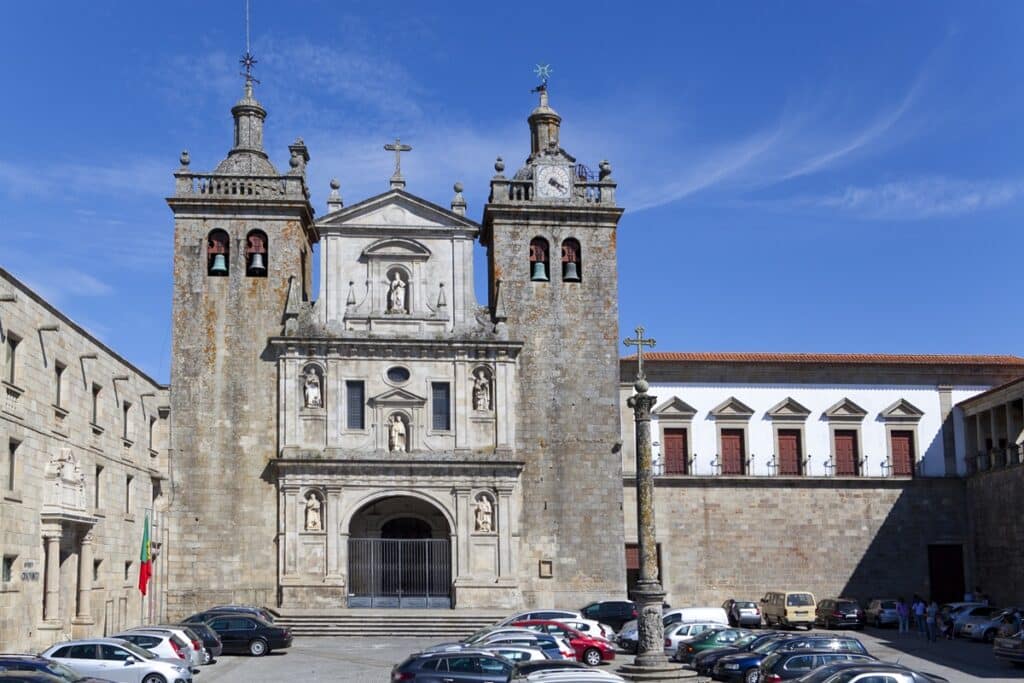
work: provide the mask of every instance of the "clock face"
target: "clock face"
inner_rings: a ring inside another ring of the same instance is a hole
[[[536,193],[539,198],[568,198],[571,190],[571,179],[569,169],[564,166],[539,166],[536,172]]]

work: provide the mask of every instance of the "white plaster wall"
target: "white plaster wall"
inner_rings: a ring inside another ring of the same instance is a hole
[[[737,398],[755,411],[747,424],[747,451],[751,456],[750,475],[769,476],[772,472],[769,466],[776,449],[772,420],[765,413],[788,396],[812,411],[803,425],[804,451],[809,456],[806,474],[810,476],[828,476],[831,472],[825,465],[832,451],[829,421],[822,416],[825,411],[844,398],[848,398],[868,412],[859,424],[861,454],[865,459],[863,476],[887,476],[883,463],[888,463],[888,447],[885,425],[879,414],[900,399],[905,399],[925,413],[917,424],[917,441],[915,445],[923,476],[943,476],[945,469],[941,430],[940,397],[936,387],[915,385],[815,385],[683,384],[653,384],[649,392],[656,396],[658,406],[676,396],[696,409],[688,434],[695,475],[712,475],[716,473],[714,462],[719,450],[716,422],[709,412],[730,397]],[[635,472],[633,444],[632,413],[624,402],[633,391],[629,386],[621,389],[624,437],[629,445],[624,451],[624,470]],[[952,392],[953,405],[982,391],[986,387],[958,387]],[[656,416],[652,421],[655,460],[661,462],[660,438],[661,430]],[[957,453],[963,453],[963,421],[954,417]],[[958,457],[958,466],[962,468],[962,457]]]

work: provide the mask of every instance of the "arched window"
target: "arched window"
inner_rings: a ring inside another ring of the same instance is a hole
[[[248,276],[265,277],[267,273],[268,263],[268,243],[266,234],[258,230],[253,230],[247,235],[246,244],[246,273]]]
[[[549,245],[546,239],[540,237],[536,237],[531,240],[529,250],[530,268],[530,277],[531,281],[540,281],[544,282],[549,281]]]
[[[563,241],[561,249],[562,255],[562,273],[563,281],[568,282],[580,282],[582,273],[581,264],[581,250],[579,242],[573,238],[568,238]]]
[[[207,271],[209,276],[225,276],[229,275],[230,255],[229,237],[226,231],[219,229],[215,229],[209,233],[207,241]]]

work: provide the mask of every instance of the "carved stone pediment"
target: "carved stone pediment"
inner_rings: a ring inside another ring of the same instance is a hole
[[[767,411],[766,415],[775,420],[804,420],[809,416],[811,411],[791,397],[788,397],[775,405]]]
[[[755,411],[735,397],[731,397],[726,400],[714,408],[710,413],[714,418],[723,420],[732,419],[749,419]]]
[[[391,190],[326,215],[318,221],[318,228],[327,233],[343,228],[349,233],[362,228],[395,228],[414,231],[421,230],[430,232],[456,230],[461,231],[468,230],[475,233],[480,226],[472,220],[402,190]]]
[[[897,422],[918,422],[925,413],[905,399],[901,398],[881,412],[882,419],[886,421]]]
[[[50,459],[44,470],[44,493],[43,506],[44,512],[71,512],[84,513],[86,509],[85,477],[81,470],[78,460],[70,448],[61,448],[59,452]]]
[[[848,398],[844,398],[827,409],[824,414],[829,420],[840,421],[850,421],[854,422],[861,421],[867,415],[867,411]]]
[[[432,253],[426,246],[415,240],[403,238],[385,238],[375,242],[364,249],[361,256],[365,259],[378,258],[383,258],[391,260],[428,259]]]
[[[678,397],[673,397],[655,408],[651,413],[661,419],[691,419],[697,413],[696,409]]]
[[[404,389],[397,388],[389,390],[370,398],[368,402],[372,406],[422,406],[426,404],[426,398],[417,395]]]

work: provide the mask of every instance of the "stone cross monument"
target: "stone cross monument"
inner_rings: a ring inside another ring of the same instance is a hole
[[[643,347],[655,347],[655,339],[644,338],[644,327],[636,327],[636,339],[625,338],[624,345],[637,347],[638,372],[634,387],[637,393],[629,397],[627,405],[634,410],[635,432],[638,542],[639,548],[639,579],[633,595],[638,611],[638,637],[637,654],[633,664],[621,666],[620,673],[634,680],[643,681],[678,680],[695,676],[695,672],[684,672],[680,666],[670,663],[664,653],[663,603],[665,595],[658,573],[654,505],[654,487],[650,422],[652,409],[656,402],[656,397],[647,393],[649,386],[643,371]]]
[[[405,182],[401,172],[401,153],[412,151],[412,146],[401,143],[400,138],[396,138],[394,143],[389,143],[384,145],[384,149],[395,153],[395,171],[391,178],[390,183],[392,189],[399,189],[404,188]]]

